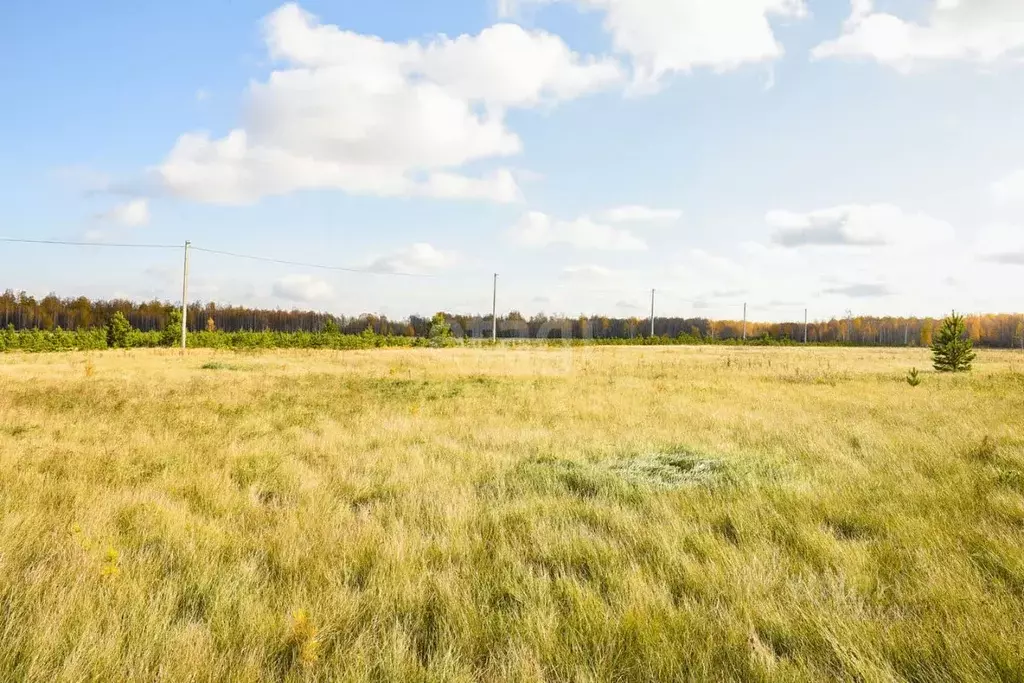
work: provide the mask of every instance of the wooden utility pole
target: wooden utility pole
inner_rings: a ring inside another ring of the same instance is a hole
[[[181,341],[181,346],[183,353],[187,345],[187,309],[189,266],[190,241],[186,240],[184,244],[183,290],[182,299]]]
[[[651,289],[651,306],[650,329],[650,336],[653,338],[655,335],[655,289]]]
[[[493,277],[492,300],[492,342],[496,342],[497,327],[496,308],[496,291],[498,274],[494,273]]]

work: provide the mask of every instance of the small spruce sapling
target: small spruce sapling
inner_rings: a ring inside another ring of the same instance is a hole
[[[932,346],[933,364],[935,369],[940,372],[958,372],[969,371],[976,354],[973,350],[973,344],[966,334],[966,328],[963,316],[957,315],[954,311],[949,317],[945,318]]]

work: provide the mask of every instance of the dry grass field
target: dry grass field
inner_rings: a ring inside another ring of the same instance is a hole
[[[929,368],[926,350],[682,347],[393,350],[357,352],[176,353],[164,350],[0,356],[0,681],[621,681],[1024,680],[1024,354],[984,350],[968,376],[926,374],[916,389],[902,379],[909,367]]]

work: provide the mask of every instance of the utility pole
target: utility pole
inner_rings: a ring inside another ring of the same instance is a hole
[[[650,331],[650,335],[652,339],[655,335],[655,289],[652,288],[651,293],[651,308]]]
[[[187,308],[188,288],[190,243],[187,239],[184,244],[184,257],[183,280],[181,333],[181,348],[184,353],[187,343]]]
[[[808,319],[807,310],[805,307],[804,324],[804,330],[803,341],[805,345],[808,340]]]
[[[492,300],[492,342],[496,342],[497,327],[496,310],[496,291],[498,274],[494,273],[493,279]]]
[[[744,301],[743,308],[743,318],[742,337],[745,341],[747,337],[747,327],[746,323],[747,317],[747,305]]]

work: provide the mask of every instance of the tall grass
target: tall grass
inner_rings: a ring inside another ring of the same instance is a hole
[[[919,388],[906,385],[906,368],[927,366],[925,350],[657,347],[303,351],[245,354],[157,350],[0,356],[0,681],[159,680],[645,681],[658,680],[1024,680],[1024,359],[1010,352],[982,351],[970,376],[926,374]]]

